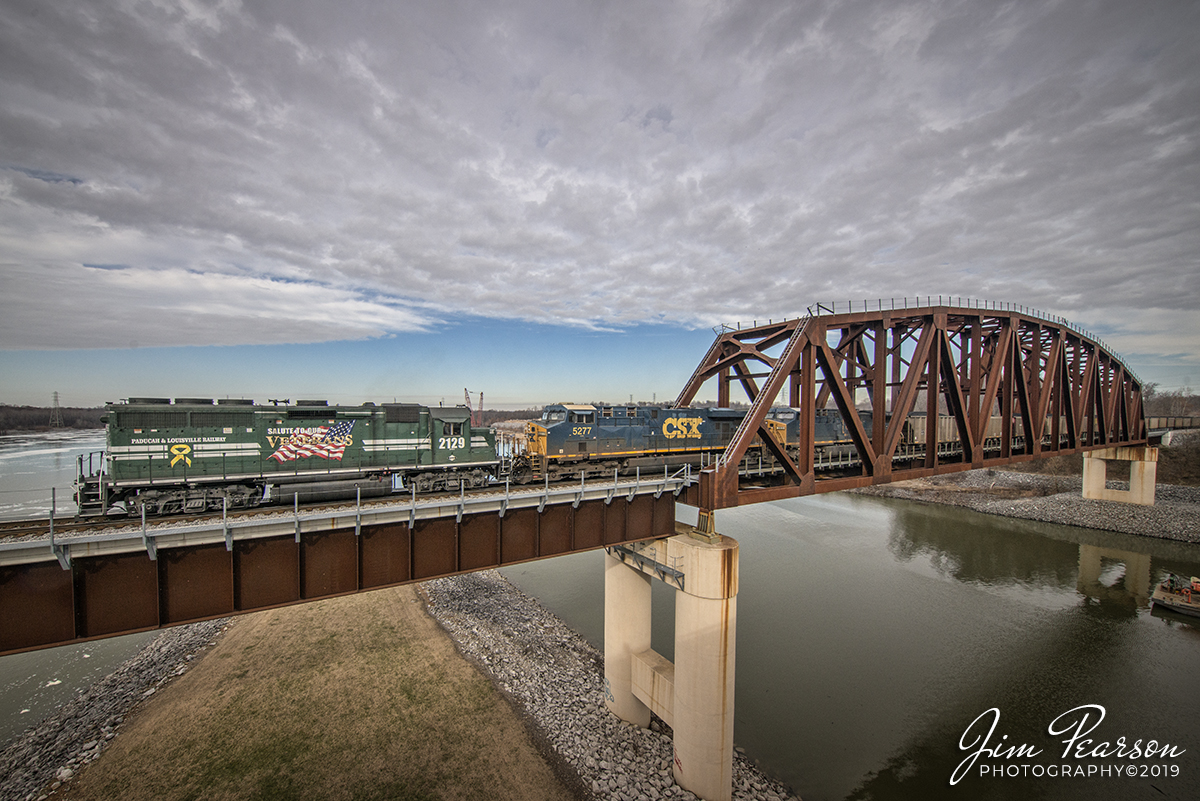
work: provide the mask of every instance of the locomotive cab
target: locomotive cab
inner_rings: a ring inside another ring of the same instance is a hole
[[[434,463],[449,462],[470,462],[471,451],[470,411],[463,406],[447,408],[443,407],[430,409],[430,447]]]

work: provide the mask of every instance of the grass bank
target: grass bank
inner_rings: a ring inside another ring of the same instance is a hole
[[[104,754],[55,795],[78,801],[120,798],[130,801],[205,799],[515,799],[567,801],[573,797],[532,743],[521,720],[485,677],[457,653],[448,636],[428,617],[413,586],[372,592],[259,613],[236,619],[214,648],[191,670],[149,699],[129,718]]]

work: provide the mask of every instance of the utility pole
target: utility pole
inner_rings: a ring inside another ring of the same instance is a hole
[[[59,402],[59,391],[53,391],[53,401],[50,414],[49,425],[52,428],[60,428],[65,427]]]

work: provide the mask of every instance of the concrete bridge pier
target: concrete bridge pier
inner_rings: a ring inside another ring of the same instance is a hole
[[[1121,446],[1090,451],[1083,454],[1083,483],[1082,494],[1084,498],[1118,501],[1143,505],[1154,505],[1158,448],[1150,446]],[[1126,461],[1130,463],[1130,478],[1128,491],[1106,489],[1107,461]]]
[[[651,709],[632,693],[632,661],[634,655],[651,650],[651,577],[621,561],[610,550],[605,557],[605,595],[604,624],[605,662],[605,691],[607,708],[623,720],[649,728]]]
[[[670,725],[674,732],[674,778],[680,786],[709,801],[728,801],[732,796],[734,693],[736,642],[736,599],[738,588],[738,543],[730,537],[693,531],[633,547],[619,546],[609,548],[605,564],[605,677],[607,707],[624,720],[647,727],[651,710]],[[648,580],[653,575],[676,587],[675,660],[674,664],[650,648],[650,594]]]

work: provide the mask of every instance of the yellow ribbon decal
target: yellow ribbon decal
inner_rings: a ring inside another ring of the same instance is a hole
[[[190,445],[184,444],[178,444],[171,447],[170,452],[176,456],[171,462],[169,466],[173,467],[181,460],[185,462],[187,466],[191,467],[191,461],[188,455],[191,451]]]

